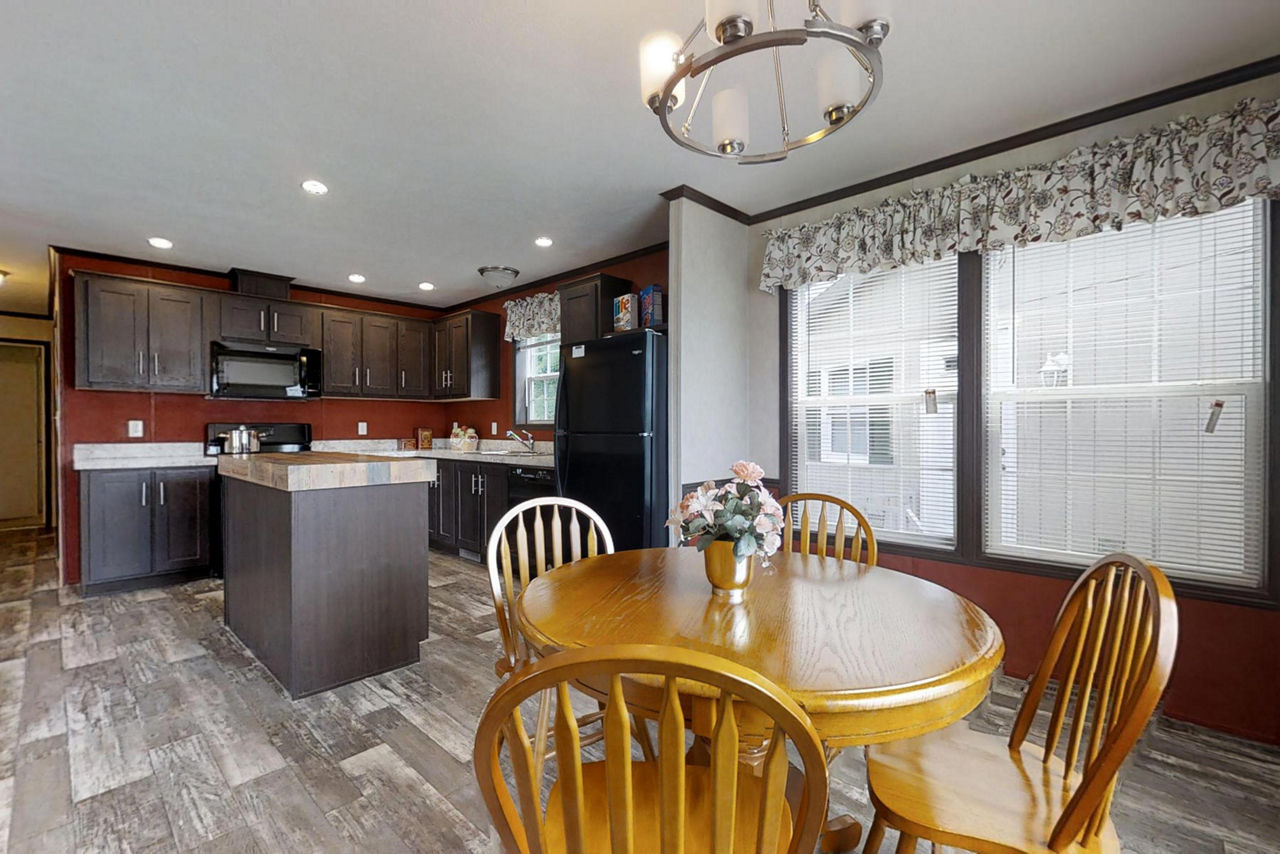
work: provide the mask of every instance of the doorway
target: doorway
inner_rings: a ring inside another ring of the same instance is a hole
[[[0,341],[0,529],[44,526],[47,521],[47,473],[46,436],[47,427],[46,346],[39,343]]]

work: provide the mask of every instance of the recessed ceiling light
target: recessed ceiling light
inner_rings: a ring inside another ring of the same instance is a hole
[[[534,242],[536,246],[543,248],[549,247],[553,245],[553,240],[549,237],[545,236],[537,237]]]
[[[363,284],[366,280],[366,276],[356,273],[348,275],[348,281],[354,284]]]
[[[327,194],[329,188],[323,183],[314,179],[306,179],[300,185],[303,190],[312,195],[321,196]]]
[[[430,291],[436,287],[432,282],[419,282],[418,286],[421,290]]]
[[[173,248],[173,242],[167,238],[155,236],[157,237],[150,237],[147,242],[154,248],[167,250]]]
[[[10,274],[9,272],[4,270],[0,270],[0,284],[3,284],[6,279]]]

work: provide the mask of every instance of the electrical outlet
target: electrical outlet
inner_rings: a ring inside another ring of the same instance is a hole
[[[498,422],[494,421],[495,422],[491,422],[491,435],[498,436]]]
[[[359,421],[357,424],[357,435],[364,436],[368,434],[368,427],[367,422],[363,421]]]
[[[131,438],[140,438],[144,436],[144,424],[142,420],[129,420],[127,423],[127,435]]]

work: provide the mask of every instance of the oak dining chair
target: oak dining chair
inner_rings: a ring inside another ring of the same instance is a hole
[[[826,810],[829,783],[822,746],[806,714],[779,686],[749,668],[710,653],[662,645],[626,644],[559,651],[519,671],[498,687],[480,719],[472,760],[485,804],[507,851],[528,854],[654,852],[690,854],[738,852],[813,852]],[[544,804],[520,704],[544,690],[555,693],[556,777]],[[604,760],[583,762],[577,722],[570,701],[570,683],[586,681],[608,686],[604,715]],[[658,754],[654,760],[634,760],[623,680],[651,685],[661,696],[658,718]],[[708,765],[688,764],[686,720],[680,697],[689,692],[713,698],[716,713]],[[739,715],[763,715],[768,722],[764,757],[757,771],[739,761]],[[798,785],[801,790],[794,815],[787,799],[788,739],[800,762]],[[502,769],[505,746],[514,783],[514,795]]]
[[[863,852],[875,854],[887,826],[899,830],[898,852],[914,852],[917,838],[979,852],[1120,852],[1120,845],[1109,816],[1118,771],[1153,714],[1169,678],[1178,635],[1177,607],[1169,581],[1159,569],[1127,554],[1113,553],[1095,562],[1073,586],[1059,611],[1045,656],[1031,680],[1008,740],[970,730],[964,721],[927,735],[867,747],[868,789],[877,813]],[[1033,726],[1046,725],[1044,748],[1026,743]],[[1039,707],[1049,697],[1047,723]]]
[[[778,499],[784,510],[782,550],[789,553],[795,549],[794,540],[798,539],[800,553],[804,555],[815,554],[821,557],[828,557],[828,540],[832,540],[831,556],[843,558],[847,542],[851,559],[861,561],[864,544],[866,551],[865,563],[872,566],[876,563],[878,552],[874,533],[865,516],[851,504],[837,497],[820,493],[795,493]],[[830,526],[828,517],[834,517]]]

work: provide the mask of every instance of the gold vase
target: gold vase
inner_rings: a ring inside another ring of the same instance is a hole
[[[715,540],[704,552],[705,572],[715,595],[725,597],[731,604],[743,601],[745,589],[750,583],[754,567],[754,553],[745,557],[735,556],[733,542],[725,540]]]

